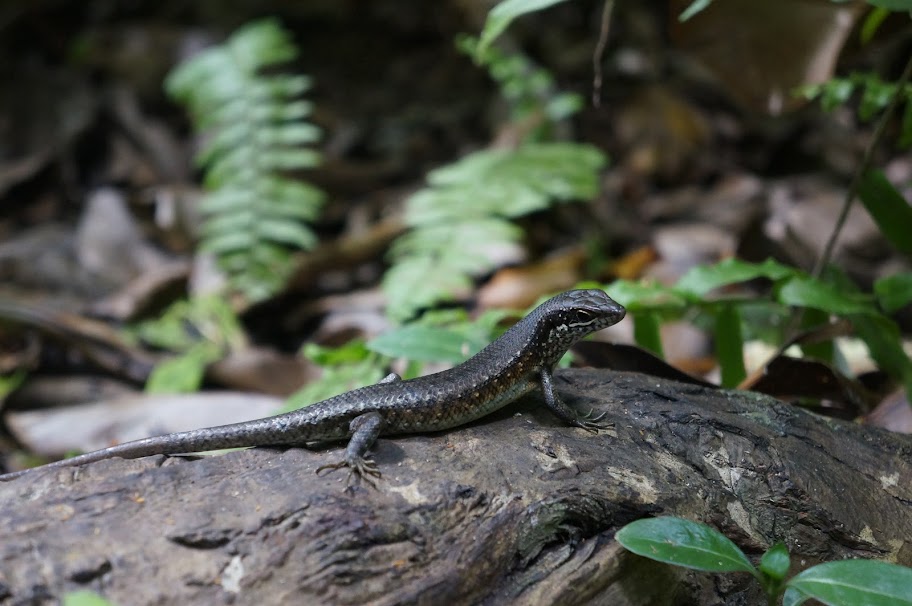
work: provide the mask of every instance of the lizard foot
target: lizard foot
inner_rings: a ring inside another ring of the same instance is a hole
[[[360,457],[347,457],[338,462],[321,466],[315,471],[319,475],[324,471],[330,473],[335,470],[345,467],[349,467],[349,474],[347,480],[347,488],[351,488],[359,484],[362,480],[371,487],[376,489],[377,485],[372,478],[380,478],[382,475],[377,465],[373,460]]]
[[[600,423],[599,421],[605,417],[607,413],[603,413],[593,416],[595,410],[591,408],[589,412],[573,421],[572,425],[574,425],[596,434],[599,429],[606,429],[613,427],[613,423]]]

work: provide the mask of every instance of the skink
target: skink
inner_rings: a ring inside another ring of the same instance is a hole
[[[600,428],[599,419],[579,414],[561,401],[554,388],[552,374],[555,365],[570,346],[588,334],[619,322],[625,315],[625,309],[600,290],[572,290],[553,297],[539,306],[483,350],[460,365],[448,370],[404,381],[393,373],[377,384],[353,390],[289,413],[251,421],[174,433],[128,442],[35,468],[42,470],[81,465],[114,457],[129,459],[161,454],[181,454],[250,446],[290,446],[350,438],[343,456],[338,462],[320,467],[317,472],[347,467],[355,480],[381,476],[378,465],[366,455],[378,436],[446,430],[472,421],[495,411],[537,388],[541,388],[545,403],[555,415],[569,424],[593,431]],[[10,480],[34,470],[24,470],[0,476],[0,481]]]

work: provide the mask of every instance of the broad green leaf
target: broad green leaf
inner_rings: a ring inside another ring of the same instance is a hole
[[[19,369],[5,375],[0,375],[0,403],[11,393],[20,387],[28,375],[27,370]]]
[[[873,38],[882,23],[890,14],[889,10],[882,8],[876,8],[870,11],[864,20],[860,33],[860,37],[862,44],[868,44]]]
[[[222,350],[213,343],[203,342],[192,347],[184,353],[159,363],[155,366],[146,383],[145,388],[146,393],[190,393],[198,391],[202,383],[206,367],[211,363],[222,357]]]
[[[810,597],[830,606],[912,606],[912,569],[894,564],[873,560],[843,560],[817,565],[795,576],[786,583],[787,590],[783,599],[783,606],[797,606]]]
[[[896,249],[906,254],[912,253],[912,207],[886,178],[880,170],[869,170],[863,175],[859,185],[858,195],[862,202],[884,235]]]
[[[885,277],[876,281],[874,285],[874,292],[882,308],[888,313],[893,313],[912,303],[912,273],[904,273]]]
[[[101,596],[91,591],[82,590],[64,594],[62,602],[63,606],[113,606],[113,602],[107,600]]]
[[[900,331],[896,323],[889,318],[879,315],[864,315],[850,316],[855,332],[865,343],[872,357],[877,363],[879,368],[902,381],[908,393],[912,393],[912,363],[903,348]]]
[[[489,46],[508,26],[514,19],[522,15],[544,9],[566,0],[504,0],[489,12],[476,49],[476,57],[482,57]]]
[[[723,304],[716,307],[714,336],[717,356],[721,370],[721,386],[730,388],[738,385],[746,376],[743,351],[744,343],[742,329],[741,315],[738,306],[731,304]]]
[[[629,524],[617,532],[616,539],[627,549],[639,555],[662,562],[710,572],[746,572],[758,577],[757,572],[745,555],[733,542],[717,531],[706,525],[675,517],[661,517],[657,518],[638,520]]]
[[[781,541],[773,546],[763,554],[759,566],[760,571],[772,579],[779,581],[783,580],[789,571],[790,565],[790,556],[786,547]]]
[[[314,343],[307,343],[302,350],[303,355],[315,363],[322,366],[329,366],[355,363],[365,361],[371,357],[371,353],[366,346],[365,342],[360,339],[353,339],[347,343],[338,347],[326,347],[320,346]]]
[[[893,11],[912,11],[912,0],[866,0],[868,4],[878,7]]]
[[[634,342],[640,347],[650,352],[663,359],[664,355],[660,332],[660,318],[658,314],[647,312],[639,312],[633,315],[634,335]]]
[[[416,324],[409,324],[374,338],[367,345],[370,350],[394,358],[401,357],[421,361],[438,361],[459,364],[488,344],[486,340],[470,340],[464,331]]]
[[[810,277],[794,277],[786,283],[778,292],[778,300],[783,304],[817,309],[829,313],[843,316],[853,314],[871,314],[875,315],[879,313],[867,297],[839,290],[835,286]]]
[[[826,340],[826,341],[806,343],[802,344],[801,349],[805,358],[812,358],[829,363],[833,362],[836,351],[833,340]],[[805,308],[801,318],[801,326],[803,330],[815,330],[829,323],[830,314],[821,310],[812,308]]]
[[[674,310],[684,310],[690,302],[676,290],[654,282],[639,282],[627,280],[617,280],[606,287],[606,293],[632,313]]]
[[[731,258],[710,266],[698,266],[693,268],[682,277],[675,286],[675,290],[693,297],[700,298],[716,288],[759,278],[765,278],[776,281],[798,274],[794,268],[783,265],[771,259],[759,264],[746,262]]]

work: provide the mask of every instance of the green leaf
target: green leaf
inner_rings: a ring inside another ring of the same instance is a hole
[[[835,349],[833,340],[829,340],[816,343],[808,343],[802,344],[801,349],[805,358],[811,358],[830,363],[834,360]],[[806,308],[801,318],[801,328],[804,330],[812,331],[829,323],[829,314],[818,309],[810,308]]]
[[[6,375],[0,375],[0,404],[11,393],[20,387],[28,375],[28,372],[22,369],[17,369]]]
[[[698,266],[693,268],[682,277],[675,286],[676,291],[697,298],[701,298],[712,290],[725,286],[759,278],[766,278],[774,281],[778,281],[797,274],[797,270],[791,267],[783,265],[771,259],[759,264],[746,262],[731,258],[710,266]]]
[[[735,544],[722,534],[706,525],[675,517],[661,517],[657,518],[638,520],[629,524],[617,532],[616,539],[627,549],[639,555],[662,562],[710,572],[745,572],[758,576],[757,572],[745,555]]]
[[[627,280],[617,280],[609,285],[605,290],[611,297],[633,313],[666,311],[671,310],[679,312],[687,308],[691,300],[682,295],[686,294],[655,282],[638,282]]]
[[[893,11],[912,11],[912,0],[866,0],[868,4],[885,9]]]
[[[909,236],[912,232],[912,207],[886,178],[880,170],[869,170],[863,174],[858,191],[859,197],[885,237],[890,241],[897,250],[906,254],[912,254],[912,240]]]
[[[314,233],[303,224],[297,223],[283,219],[274,220],[265,218],[256,223],[256,232],[265,239],[274,242],[288,245],[306,250],[312,249],[317,243],[317,239]]]
[[[731,304],[722,304],[717,307],[715,314],[715,328],[714,335],[716,346],[716,351],[721,370],[721,383],[723,387],[735,387],[747,376],[744,364],[742,325],[739,307]]]
[[[464,331],[416,324],[410,324],[383,334],[370,341],[367,347],[373,351],[394,358],[400,357],[420,361],[437,361],[457,364],[462,362],[479,351],[488,344],[488,340],[471,340]]]
[[[505,0],[490,10],[476,48],[476,56],[480,58],[494,40],[502,34],[513,20],[522,15],[543,9],[566,0]]]
[[[639,312],[633,315],[634,331],[634,342],[640,347],[651,352],[660,358],[664,358],[663,350],[660,332],[660,315],[648,312]]]
[[[322,366],[328,366],[348,364],[365,361],[371,358],[371,353],[362,339],[354,339],[345,344],[337,347],[326,347],[320,346],[314,343],[306,343],[302,351],[303,355],[315,363]]]
[[[879,78],[870,78],[866,83],[859,105],[858,113],[861,119],[865,121],[871,120],[874,116],[885,108],[889,103],[892,96],[896,90],[896,84],[882,82]]]
[[[844,316],[854,314],[879,315],[879,313],[867,296],[844,292],[832,285],[810,277],[796,277],[789,280],[779,291],[777,297],[780,302],[786,305],[815,308],[828,313]]]
[[[223,353],[219,347],[212,343],[203,342],[193,346],[183,354],[156,364],[146,383],[145,388],[146,393],[192,393],[198,391],[204,378],[206,367],[211,363],[221,358]]]
[[[874,292],[878,299],[880,306],[888,313],[893,313],[907,306],[912,300],[912,273],[904,273],[885,277],[876,281],[874,285]]]
[[[903,348],[901,333],[895,322],[883,315],[861,315],[849,316],[856,333],[865,343],[872,357],[877,363],[880,369],[897,378],[903,382],[907,393],[912,393],[912,363]]]
[[[712,0],[694,0],[679,16],[679,21],[684,22],[706,9],[711,4]]]
[[[469,291],[472,281],[463,273],[442,271],[434,259],[417,257],[399,262],[387,271],[383,279],[383,288],[388,300],[387,313],[396,320],[406,320],[419,310],[441,301],[451,300],[455,293]]]
[[[63,606],[113,606],[113,603],[107,600],[101,596],[91,591],[82,590],[82,591],[69,592],[64,594],[62,602]]]
[[[759,566],[761,572],[773,580],[780,581],[784,579],[787,574],[790,567],[790,557],[788,551],[783,542],[777,543],[763,554]]]
[[[894,564],[873,560],[842,560],[818,565],[806,570],[789,580],[786,584],[787,589],[783,599],[783,606],[797,606],[810,597],[830,606],[912,606],[912,569]]]
[[[889,10],[882,8],[876,8],[870,11],[864,20],[860,33],[860,37],[862,44],[867,44],[871,41],[883,22],[890,14]]]

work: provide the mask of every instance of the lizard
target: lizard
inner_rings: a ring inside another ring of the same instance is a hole
[[[440,431],[460,426],[494,412],[539,387],[546,405],[556,416],[568,424],[594,432],[605,427],[598,423],[602,416],[582,415],[562,402],[554,388],[553,369],[565,352],[584,336],[619,322],[627,311],[600,289],[566,291],[542,303],[493,342],[460,365],[430,375],[404,380],[394,373],[375,384],[353,390],[284,414],[232,424],[166,434],[127,442],[34,468],[0,475],[0,481],[12,480],[32,471],[77,466],[115,457],[131,459],[155,455],[173,455],[252,446],[302,446],[312,442],[349,440],[341,460],[317,468],[317,473],[348,467],[350,481],[363,479],[373,486],[372,478],[381,478],[379,467],[367,454],[379,436]]]

